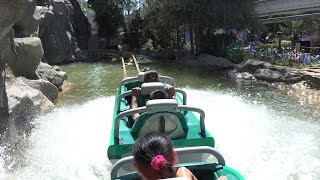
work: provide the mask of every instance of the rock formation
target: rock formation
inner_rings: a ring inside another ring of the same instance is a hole
[[[262,80],[270,82],[277,82],[294,83],[298,82],[302,80],[303,80],[303,75],[299,72],[289,67],[277,66],[272,65],[269,63],[257,60],[249,60],[241,63],[237,65],[238,71],[239,72],[246,72],[253,74],[256,79]]]
[[[76,11],[69,0],[53,0],[49,2],[43,1],[41,5],[47,5],[45,6],[39,6],[40,16],[41,16],[40,23],[39,36],[41,39],[43,45],[45,56],[46,61],[50,64],[59,64],[67,62],[82,61],[86,59],[86,58],[82,53],[78,46],[77,40],[79,40],[82,49],[87,49],[88,45],[88,39],[90,36],[90,31],[87,31],[88,27],[84,25],[88,21],[84,15],[80,17],[79,9],[76,9]],[[77,19],[78,16],[81,19]],[[73,4],[78,4],[74,2]],[[75,28],[76,34],[74,31]],[[79,23],[83,21],[83,23]]]
[[[81,49],[87,49],[87,41],[90,36],[90,26],[84,15],[81,11],[79,4],[76,0],[0,0],[0,134],[9,129],[9,135],[13,136],[22,135],[31,128],[31,120],[40,114],[48,112],[53,108],[63,84],[67,77],[66,73],[62,71],[59,67],[50,65],[42,62],[43,61],[53,64],[57,64],[85,59],[81,51],[78,47],[77,41],[79,41]]]
[[[43,50],[42,46],[41,41],[38,37],[27,37],[23,38],[14,38],[14,48],[9,49],[5,49],[5,50],[2,55],[3,59],[6,59],[9,66],[16,77],[21,76],[23,76],[30,79],[37,79],[37,76],[35,72],[43,56]]]
[[[8,34],[11,30],[13,25],[19,20],[24,12],[23,10],[26,6],[28,1],[26,0],[20,0],[12,1],[4,0],[0,0],[0,133],[4,132],[7,127],[8,109],[8,102],[6,93],[5,88],[5,67],[6,61],[1,57],[3,49],[8,48],[10,48],[10,44],[12,44],[13,40]]]

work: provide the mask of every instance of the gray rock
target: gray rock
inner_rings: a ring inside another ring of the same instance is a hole
[[[37,78],[35,72],[43,56],[43,51],[41,41],[39,38],[35,37],[29,37],[25,38],[15,38],[14,40],[15,48],[13,51],[12,49],[3,53],[2,57],[7,60],[7,62],[12,71],[15,76],[23,76],[30,79],[34,79]]]
[[[254,75],[257,79],[269,81],[280,81],[280,80],[282,76],[279,71],[273,71],[269,69],[257,69],[255,73],[254,74]]]
[[[17,79],[22,81],[29,86],[42,92],[52,103],[56,103],[58,97],[59,91],[59,89],[54,85],[48,81],[44,80],[45,79],[31,80],[27,79],[23,77],[18,77]]]
[[[241,72],[248,72],[254,74],[257,69],[261,69],[268,68],[272,65],[269,63],[268,63],[258,60],[249,59],[249,60],[241,62],[241,63],[237,65],[238,71]]]
[[[228,60],[224,58],[220,57],[213,56],[209,54],[199,54],[201,55],[197,57],[197,61],[208,67],[210,69],[228,69],[233,68],[236,66]]]
[[[32,127],[31,121],[37,116],[51,111],[54,107],[53,103],[45,96],[39,91],[28,86],[21,80],[15,78],[15,77],[11,77],[6,79],[6,90],[8,97],[9,105],[8,103],[9,109],[9,120],[11,126],[10,129],[16,129],[19,136],[23,135],[26,131],[30,131]]]
[[[25,8],[28,2],[28,0],[0,0],[0,42],[5,35],[10,31],[12,27],[22,16],[24,12],[24,8]]]
[[[279,82],[294,83],[298,82],[302,80],[302,76],[299,72],[293,71],[288,71],[284,72],[283,70],[285,69],[280,69],[277,71],[269,69],[258,69],[254,74],[254,76],[258,79],[267,81],[272,82]]]
[[[56,66],[52,66],[48,64],[44,63],[41,62],[38,67],[36,71],[37,73],[41,78],[46,80],[50,82],[56,86],[59,90],[63,90],[62,89],[63,82],[67,79],[67,73],[63,72],[60,68]]]
[[[39,29],[40,13],[38,8],[36,8],[36,0],[29,0],[24,12],[23,16],[20,21],[16,22],[14,26],[15,32],[15,36],[16,38],[29,37],[38,37]]]
[[[255,80],[256,79],[254,75],[247,72],[243,72],[239,73],[236,73],[232,74],[232,77],[237,79],[244,80]]]
[[[74,11],[73,7],[69,0],[53,0],[46,7],[42,7],[39,9],[41,17],[40,24],[39,37],[41,38],[44,50],[45,56],[46,61],[50,64],[59,64],[67,62],[82,61],[84,56],[80,56],[78,51],[80,51],[76,42],[73,29],[71,22]],[[77,56],[74,55],[77,54]]]

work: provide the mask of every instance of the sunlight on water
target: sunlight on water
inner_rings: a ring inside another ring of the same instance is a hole
[[[110,129],[110,125],[112,117],[114,97],[102,98],[87,103],[83,105],[72,107],[62,108],[52,113],[37,120],[38,127],[34,131],[31,137],[32,148],[28,152],[26,156],[27,165],[16,172],[17,176],[21,179],[104,179],[108,179],[109,175],[107,170],[111,167],[106,155],[108,144]]]
[[[206,126],[214,137],[216,141],[216,148],[224,155],[227,164],[236,169],[249,180],[261,180],[274,179],[279,180],[320,179],[320,141],[320,127],[305,119],[301,120],[270,109],[264,105],[246,101],[240,97],[208,91],[186,89],[188,96],[188,105],[199,107],[204,109],[206,113]],[[114,97],[106,97],[87,102],[83,105],[62,107],[51,113],[36,120],[36,126],[29,140],[31,144],[24,157],[24,165],[14,171],[14,179],[28,180],[33,179],[62,179],[66,180],[77,179],[110,179],[111,165],[107,158],[107,152],[113,108]],[[4,173],[3,161],[0,157],[0,178]]]

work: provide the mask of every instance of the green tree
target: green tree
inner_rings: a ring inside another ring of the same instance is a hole
[[[256,22],[254,11],[254,0],[175,0],[147,0],[144,10],[144,16],[147,21],[147,27],[153,30],[156,34],[162,31],[169,31],[173,32],[176,31],[176,38],[179,34],[179,30],[189,30],[191,35],[191,51],[194,53],[198,53],[200,48],[200,41],[205,33],[209,34],[219,28],[229,29],[232,28],[245,28],[252,25]],[[177,38],[175,42],[179,43],[179,38]]]
[[[119,27],[123,25],[124,21],[123,15],[123,11],[124,1],[120,0],[88,0],[88,4],[90,8],[94,10],[96,14],[95,19],[99,27],[98,31],[98,35],[107,39],[107,44],[111,43],[110,42],[111,37],[116,34]]]

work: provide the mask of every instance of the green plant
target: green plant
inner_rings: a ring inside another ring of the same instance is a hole
[[[234,63],[238,63],[242,62],[245,58],[245,54],[243,48],[244,47],[238,46],[231,48],[227,51],[227,57],[230,61]]]

